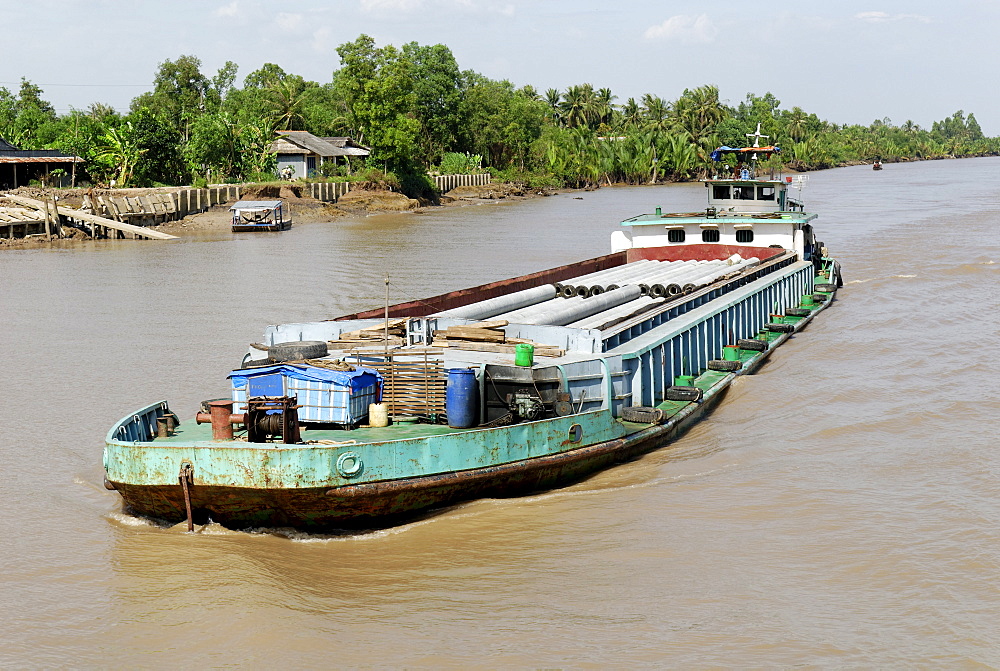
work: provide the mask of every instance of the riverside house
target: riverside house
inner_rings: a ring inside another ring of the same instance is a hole
[[[296,131],[282,130],[277,132],[278,136],[271,144],[271,151],[277,155],[277,169],[279,175],[289,178],[302,178],[312,176],[326,163],[330,162],[349,165],[352,157],[364,158],[370,154],[370,149],[357,143],[353,139],[346,137],[319,137],[305,131]]]
[[[83,159],[58,150],[24,150],[0,138],[0,188],[9,189],[30,184],[33,179],[68,187],[73,180],[75,163],[81,163]],[[51,174],[57,170],[61,170],[55,175]]]

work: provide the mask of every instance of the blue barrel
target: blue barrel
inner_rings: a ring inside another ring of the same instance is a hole
[[[446,411],[449,428],[470,428],[478,425],[478,384],[475,374],[475,370],[471,368],[455,368],[447,370],[448,378],[446,392]]]

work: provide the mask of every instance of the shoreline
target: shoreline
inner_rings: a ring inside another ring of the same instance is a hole
[[[641,184],[613,183],[584,188],[530,189],[518,183],[500,182],[479,186],[461,186],[441,195],[438,204],[421,202],[396,192],[381,190],[351,190],[333,203],[300,196],[294,182],[282,187],[280,196],[286,203],[293,223],[325,223],[348,217],[411,213],[418,214],[443,208],[518,202],[549,196],[578,193],[610,187],[639,187],[692,182],[697,180],[680,180]],[[151,228],[184,238],[186,233],[228,231],[231,219],[228,203],[211,206],[206,211],[163,223]],[[48,246],[68,246],[94,240],[82,230],[64,226],[65,236],[35,235],[23,238],[0,238],[0,249],[30,249]],[[67,189],[58,191],[60,202],[78,207],[89,190],[95,195],[132,196],[156,193],[168,193],[189,187],[138,187],[125,189]],[[778,173],[798,174],[871,164],[864,161],[853,161],[826,168],[806,170],[788,166],[778,169]],[[53,191],[34,187],[20,187],[10,192],[40,199],[46,198]],[[250,184],[242,198],[253,199],[260,188]],[[928,160],[945,160],[954,156],[930,159],[907,159],[883,162],[906,163]]]

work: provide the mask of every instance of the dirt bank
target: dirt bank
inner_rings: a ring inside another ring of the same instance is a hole
[[[284,201],[293,223],[316,223],[332,221],[347,216],[426,211],[434,208],[464,206],[505,201],[512,202],[555,194],[547,190],[530,190],[519,184],[497,183],[481,186],[462,186],[442,195],[437,203],[422,202],[399,193],[381,189],[354,189],[343,196],[335,203],[327,203],[305,196],[306,188],[298,184],[249,186],[241,189],[241,200],[267,200],[280,199]],[[136,196],[177,191],[182,187],[115,189],[62,189],[54,191],[35,187],[22,187],[10,192],[38,200],[47,200],[56,194],[62,206],[81,207],[85,195],[109,197]],[[214,206],[203,212],[158,225],[158,230],[182,237],[187,233],[214,230],[227,230],[231,224],[230,202]],[[34,236],[23,239],[0,239],[0,248],[18,248],[43,246],[57,241],[61,243],[89,239],[83,231],[67,227],[61,239],[54,236]]]

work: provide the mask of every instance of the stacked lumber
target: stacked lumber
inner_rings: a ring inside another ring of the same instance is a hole
[[[330,349],[348,349],[363,346],[400,346],[406,344],[406,318],[388,320],[388,342],[386,338],[386,326],[385,322],[349,332],[341,333],[338,340],[328,342]]]
[[[506,320],[494,320],[459,326],[453,326],[443,330],[433,331],[433,347],[449,347],[466,350],[509,354],[513,355],[517,344],[532,344],[536,356],[555,357],[564,356],[565,350],[557,347],[539,344],[531,340],[507,337],[502,328],[510,323]]]

